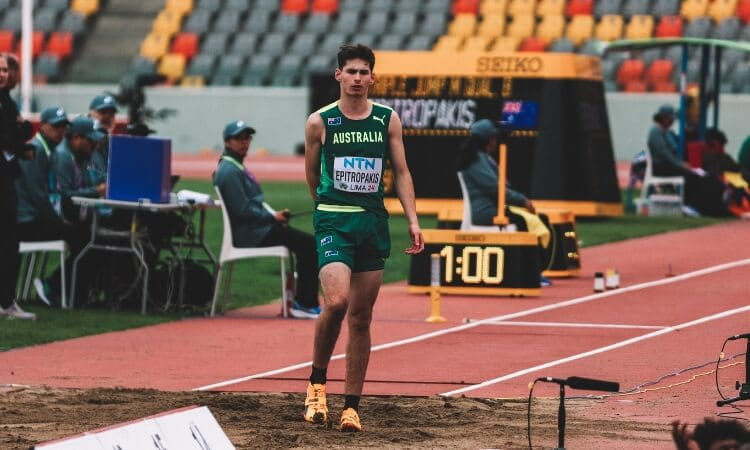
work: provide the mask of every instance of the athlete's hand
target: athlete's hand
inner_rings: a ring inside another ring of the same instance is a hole
[[[290,217],[290,213],[288,209],[282,209],[284,210],[277,211],[274,215],[274,219],[279,223],[284,224],[288,223]]]
[[[416,254],[422,252],[424,249],[424,238],[418,224],[414,224],[409,226],[409,232],[411,239],[413,245],[403,251],[407,254]]]

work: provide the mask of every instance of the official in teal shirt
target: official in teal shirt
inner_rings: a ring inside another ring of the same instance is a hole
[[[89,110],[89,114],[96,122],[100,131],[105,132],[105,137],[97,148],[96,152],[92,156],[92,163],[95,170],[96,182],[99,183],[106,182],[108,161],[109,139],[113,133],[115,128],[115,118],[119,109],[116,100],[112,94],[107,93],[103,93],[94,97],[90,103]]]

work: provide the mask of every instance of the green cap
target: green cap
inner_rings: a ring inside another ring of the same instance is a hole
[[[118,107],[115,99],[113,95],[109,94],[101,94],[94,97],[90,104],[89,110],[95,110],[100,111],[109,109],[113,109],[118,112]]]
[[[93,119],[87,116],[79,115],[73,119],[68,130],[69,135],[75,134],[84,136],[94,141],[100,141],[107,135],[99,130],[99,124]]]
[[[472,124],[470,128],[471,135],[477,136],[486,139],[500,135],[500,130],[496,124],[488,119],[480,119]]]
[[[251,127],[241,120],[237,120],[229,123],[225,126],[223,133],[223,137],[225,141],[230,138],[238,135],[244,131],[248,130],[251,135],[255,133],[255,129]]]
[[[70,123],[67,117],[67,114],[63,108],[59,107],[51,107],[44,110],[40,113],[40,121],[43,123],[47,123],[54,126],[64,124],[69,125]]]

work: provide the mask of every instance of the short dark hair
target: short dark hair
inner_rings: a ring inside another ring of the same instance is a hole
[[[710,418],[706,418],[703,423],[696,425],[693,435],[693,438],[699,446],[701,450],[710,449],[712,443],[720,440],[733,439],[737,441],[737,443],[742,444],[750,442],[750,431],[742,424],[734,420],[714,420]]]
[[[372,71],[374,70],[375,62],[375,57],[372,49],[364,45],[360,44],[351,45],[347,44],[340,47],[337,57],[338,68],[342,70],[347,61],[355,59],[361,59],[369,63],[370,69]]]

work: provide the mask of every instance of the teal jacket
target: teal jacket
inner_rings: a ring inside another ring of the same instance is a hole
[[[57,179],[54,165],[57,154],[55,146],[50,146],[41,134],[37,134],[29,143],[35,147],[35,156],[33,160],[19,160],[21,175],[15,182],[18,199],[17,220],[20,224],[43,220],[48,221],[58,221],[62,220],[51,204],[50,194],[59,194],[57,187]]]
[[[233,242],[236,247],[256,247],[270,231],[275,221],[274,216],[263,207],[264,196],[260,185],[242,164],[244,158],[226,149],[214,175],[214,183],[220,191],[230,221],[233,238]]]
[[[55,169],[57,176],[57,183],[59,191],[62,197],[62,205],[65,218],[74,222],[79,221],[79,208],[72,203],[71,198],[75,196],[93,198],[98,196],[95,188],[97,179],[96,172],[89,157],[85,157],[75,156],[69,146],[67,138],[65,138],[58,147],[55,162]]]
[[[648,149],[654,166],[670,166],[682,170],[683,164],[682,160],[677,156],[677,145],[678,147],[677,137],[669,130],[667,130],[655,123],[650,130],[648,135],[647,142]]]
[[[477,225],[493,225],[493,218],[497,215],[498,181],[497,165],[487,153],[479,151],[477,159],[462,171],[463,176],[471,203],[472,222]],[[528,200],[524,195],[506,186],[506,204],[523,207]]]
[[[93,173],[95,178],[94,180],[95,184],[105,183],[106,181],[108,169],[108,154],[109,138],[107,137],[100,143],[100,147],[92,154],[91,158],[92,166],[94,169]]]

